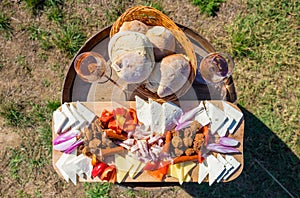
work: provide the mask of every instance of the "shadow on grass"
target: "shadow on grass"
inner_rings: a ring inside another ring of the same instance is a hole
[[[239,177],[233,181],[226,183],[215,183],[211,186],[208,186],[208,183],[203,183],[199,185],[198,183],[184,183],[181,187],[193,197],[202,197],[206,196],[213,197],[290,197],[296,197],[300,196],[300,161],[296,155],[288,148],[286,144],[279,139],[269,128],[250,112],[240,106],[239,107],[243,112],[245,121],[244,142],[244,167],[243,171]],[[178,183],[143,183],[138,186],[150,187],[178,186]],[[125,185],[132,187],[137,185],[137,183]]]

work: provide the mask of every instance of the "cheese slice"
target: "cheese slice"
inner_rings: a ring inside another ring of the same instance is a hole
[[[60,133],[64,124],[67,120],[67,119],[66,115],[62,112],[58,110],[57,110],[53,112],[53,116],[54,128],[54,132],[56,133]]]
[[[184,182],[188,182],[192,180],[190,175],[187,173],[197,164],[193,162],[183,162],[181,163],[169,165],[168,174],[170,176],[178,179],[180,184],[182,184]]]
[[[186,177],[191,169],[195,167],[196,165],[196,163],[191,161],[186,161],[188,162],[184,162],[183,166],[184,172],[184,177]]]
[[[62,132],[66,132],[68,130],[73,126],[76,124],[77,120],[73,115],[69,108],[68,104],[66,103],[65,102],[62,106],[62,111],[66,116],[68,119],[68,121],[63,125]]]
[[[150,105],[142,99],[140,97],[136,96],[135,95],[136,105],[136,111],[138,120],[144,124],[146,130],[148,130],[150,126],[151,122],[151,118]]]
[[[222,127],[223,123],[224,124],[226,120],[227,122],[227,117],[224,112],[217,107],[211,103],[207,101],[206,104],[207,113],[211,121],[211,133],[214,134],[218,131],[218,129]]]
[[[218,135],[221,137],[227,136],[226,135],[229,127],[233,121],[233,119],[228,117],[227,118],[227,119],[223,125],[217,130]]]
[[[115,162],[117,169],[117,182],[120,183],[121,183],[126,176],[129,171],[133,165],[134,164],[132,164],[127,160],[121,156],[117,154],[115,154]]]
[[[162,106],[158,103],[154,101],[150,98],[149,97],[149,101],[151,116],[151,122],[150,126],[151,132],[154,132],[162,134],[164,133],[165,129],[163,115],[163,110]]]
[[[201,163],[199,163],[199,167],[198,178],[198,182],[199,184],[202,183],[202,182],[206,177],[207,176],[209,171],[207,163],[207,160],[206,160]]]
[[[165,131],[166,131],[170,130],[174,128],[176,124],[175,125],[174,120],[178,120],[179,118],[182,114],[183,113],[182,109],[177,106],[174,103],[168,102],[162,104],[163,111],[163,115],[164,121]]]
[[[75,105],[71,103],[70,105],[70,109],[74,116],[78,121],[78,123],[72,128],[77,129],[81,129],[89,123],[78,113],[78,112],[75,106],[73,106]]]
[[[58,160],[59,163],[57,164],[56,162],[56,165],[59,170],[62,174],[66,181],[69,181],[69,178],[73,184],[76,185],[77,183],[77,177],[76,172],[77,168],[73,163],[69,163],[75,158],[76,158],[76,151],[74,151],[70,154],[67,154],[63,153],[62,157],[61,155],[62,161]]]
[[[233,168],[229,170],[225,176],[224,177],[225,181],[226,180],[240,167],[241,164],[232,156],[230,155],[225,155],[225,158],[227,162],[231,164]]]
[[[127,160],[132,164],[132,166],[129,171],[129,175],[131,179],[132,178],[133,179],[140,171],[140,170],[144,168],[145,164],[138,160],[133,158],[128,155],[126,155],[125,158]]]
[[[208,173],[209,179],[209,186],[211,186],[216,180],[225,170],[225,168],[223,164],[215,157],[211,154],[212,155],[207,156],[207,160],[209,175]]]
[[[224,110],[226,116],[231,118],[235,121],[233,122],[232,123],[229,128],[229,133],[233,134],[235,132],[236,128],[241,120],[243,116],[243,113],[239,111],[226,102],[222,101],[223,106]]]
[[[93,112],[78,101],[77,101],[76,105],[78,113],[90,124],[93,122],[96,117],[96,116]]]
[[[69,163],[72,163],[76,168],[76,172],[79,176],[83,178],[83,173],[89,178],[93,177],[92,176],[91,174],[92,174],[93,167],[91,163],[92,159],[91,158],[86,156],[82,154],[81,154],[75,158]]]
[[[199,105],[200,109],[202,109],[205,111],[198,111],[200,112],[196,113],[195,118],[195,120],[199,122],[202,126],[205,126],[210,123],[210,120],[208,116],[204,106],[203,101],[201,101]]]
[[[217,159],[223,164],[226,170],[227,171],[224,171],[217,179],[218,184],[224,177],[233,167],[231,164],[226,161],[226,159],[224,159],[222,155],[218,153],[217,155]]]

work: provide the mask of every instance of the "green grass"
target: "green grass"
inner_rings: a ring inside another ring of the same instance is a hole
[[[0,30],[3,31],[10,31],[11,29],[11,23],[10,25],[11,21],[10,19],[5,13],[1,13],[0,16]]]
[[[200,12],[209,16],[217,16],[217,12],[219,11],[220,4],[226,1],[224,0],[193,0],[192,3],[200,8]]]
[[[110,197],[109,194],[112,189],[112,184],[110,183],[85,183],[84,186],[86,190],[86,197],[89,198],[106,198]]]
[[[30,124],[28,123],[29,119],[25,114],[25,108],[23,104],[20,104],[12,102],[6,102],[2,101],[0,105],[0,116],[2,116],[5,120],[6,124],[9,126],[20,127],[29,126]]]
[[[85,34],[79,29],[81,29],[80,24],[73,23],[69,23],[71,24],[63,25],[60,30],[53,35],[54,42],[55,46],[63,52],[67,54],[68,54],[69,57],[73,57],[74,55],[79,49],[84,42],[85,42],[86,38]]]
[[[33,25],[29,27],[28,30],[30,33],[29,39],[30,38],[32,40],[36,40],[40,42],[40,45],[43,50],[47,50],[54,46],[52,46],[50,38],[51,38],[51,33],[47,31],[42,29],[37,25]]]
[[[160,1],[148,1],[143,5],[152,7],[162,12],[165,12],[163,11],[162,2]]]
[[[105,9],[105,16],[107,20],[106,19],[106,24],[109,25],[116,21],[119,16],[125,11],[125,9],[122,4],[122,1],[121,0],[117,0],[115,3],[114,7],[112,8]]]

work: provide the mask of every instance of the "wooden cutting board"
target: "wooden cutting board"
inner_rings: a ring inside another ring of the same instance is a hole
[[[223,181],[226,182],[231,181],[237,178],[241,173],[243,169],[244,164],[243,157],[243,148],[244,126],[244,121],[243,117],[241,121],[233,135],[230,134],[229,137],[236,139],[240,142],[239,147],[236,148],[240,151],[240,154],[235,154],[233,155],[235,158],[241,165],[237,171],[227,180]],[[121,102],[83,102],[83,104],[97,115],[100,116],[103,109],[112,110],[118,107],[128,107],[135,108],[135,102],[131,101],[123,101]],[[161,182],[156,179],[145,172],[141,172],[134,180],[129,177],[125,177],[127,178],[122,182]],[[200,101],[181,101],[177,104],[185,111],[187,111],[199,105]],[[56,172],[62,177],[59,171],[56,167],[55,164],[63,153],[59,151],[53,150],[52,155],[53,166]],[[198,178],[198,174],[199,166],[197,162],[197,166],[191,170],[189,174],[191,175],[192,181],[190,182],[197,182]],[[85,179],[79,178],[79,182],[101,182],[99,178],[91,179]],[[209,101],[217,106],[223,111],[222,101]],[[167,177],[163,182],[179,182],[176,178],[171,177]],[[52,132],[53,140],[58,136],[54,133],[53,126],[52,122]],[[227,102],[229,104],[239,111],[241,110],[235,105],[231,103]],[[208,179],[205,179],[204,182],[208,182]]]

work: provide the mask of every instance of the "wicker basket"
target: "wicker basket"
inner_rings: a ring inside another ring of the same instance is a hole
[[[188,58],[191,66],[191,72],[187,81],[180,90],[171,95],[161,98],[156,94],[146,89],[144,85],[138,86],[136,90],[138,92],[142,95],[148,98],[151,98],[156,101],[162,103],[162,102],[171,101],[177,100],[180,96],[184,95],[192,85],[195,78],[197,67],[197,62],[195,53],[192,44],[183,31],[168,17],[161,12],[152,7],[144,6],[137,6],[129,9],[122,14],[116,21],[113,25],[110,32],[110,37],[117,33],[124,22],[132,21],[134,20],[138,20],[144,23],[149,26],[163,26],[171,31],[177,40],[177,41],[181,46],[185,54]]]

